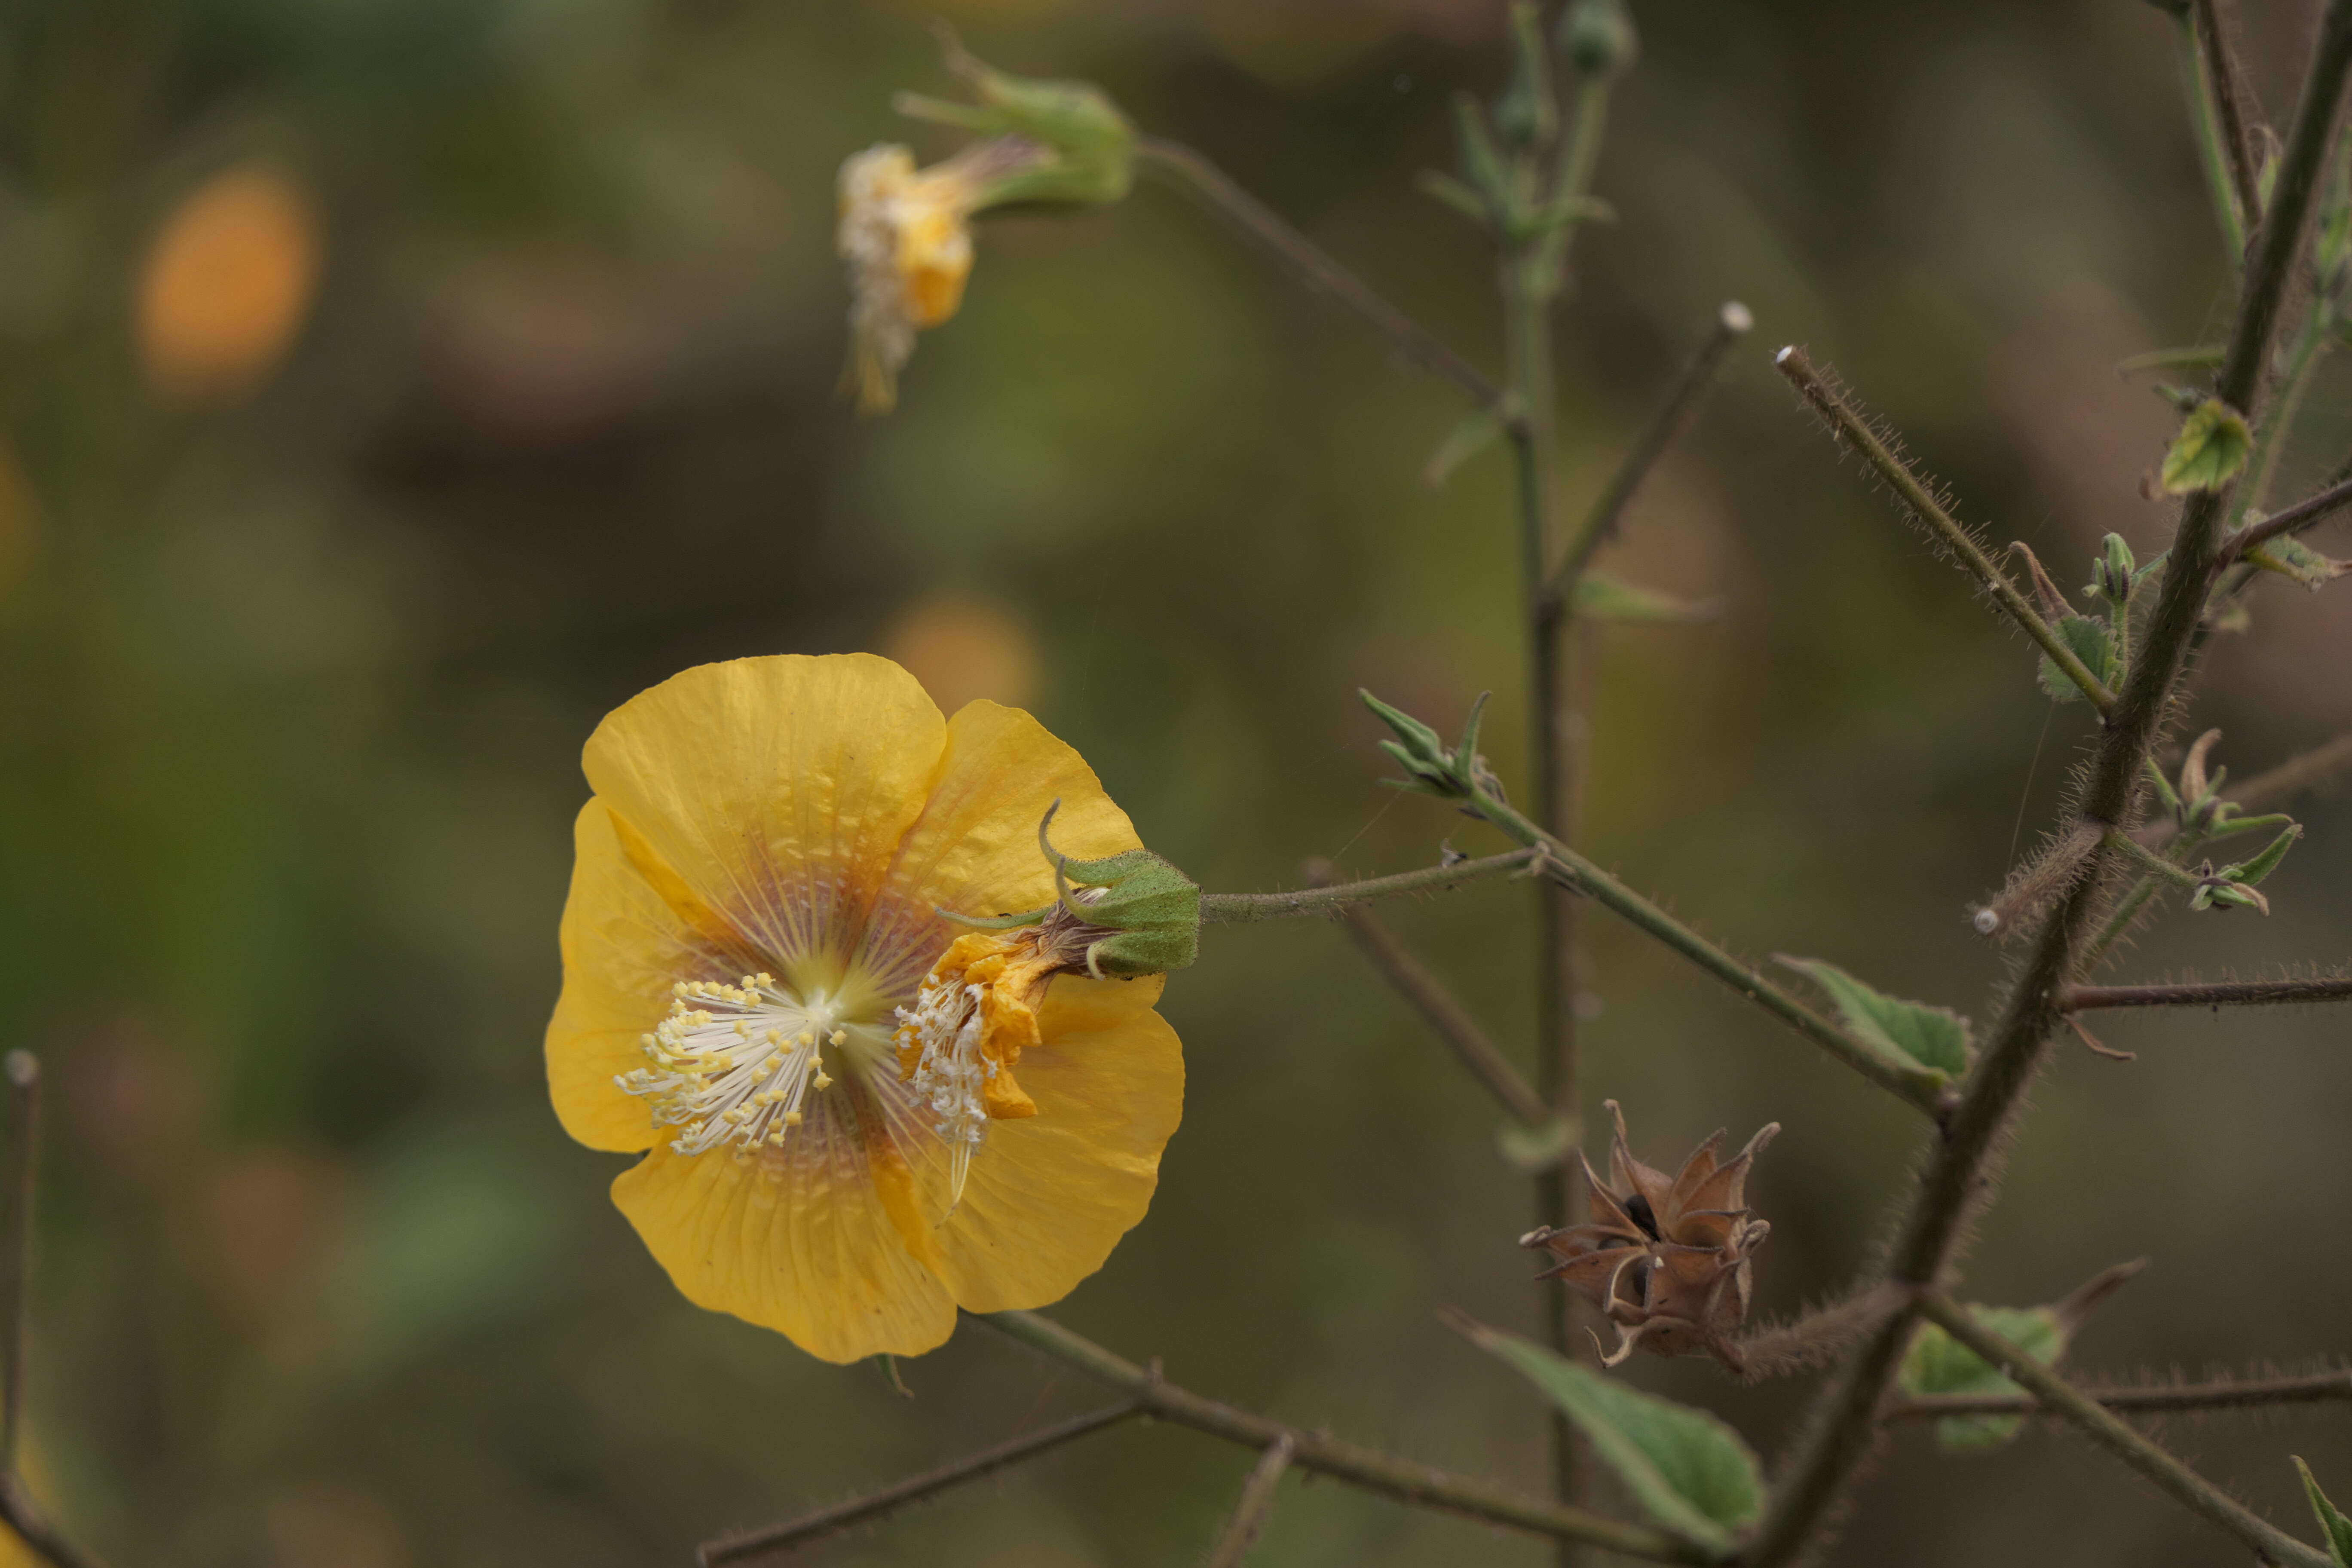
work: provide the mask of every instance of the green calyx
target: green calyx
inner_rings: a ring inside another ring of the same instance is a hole
[[[1042,148],[1047,156],[992,184],[982,205],[990,206],[1024,202],[1091,205],[1120,201],[1132,187],[1136,130],[1104,91],[1089,83],[1015,77],[994,69],[967,54],[950,30],[940,30],[948,68],[970,85],[978,102],[966,105],[902,91],[894,98],[894,107],[908,116],[989,134],[1017,136]]]
[[[1047,809],[1038,829],[1039,848],[1055,871],[1058,898],[1034,910],[981,919],[940,910],[942,918],[977,929],[1005,930],[1041,925],[1058,927],[1061,937],[1082,949],[1084,968],[1097,978],[1136,978],[1187,967],[1198,957],[1202,889],[1171,862],[1140,847],[1100,859],[1080,860],[1057,851],[1050,842],[1049,828],[1061,803],[1057,798]]]
[[[1503,790],[1477,748],[1484,709],[1492,693],[1482,693],[1473,705],[1458,742],[1449,750],[1433,729],[1360,689],[1360,699],[1395,732],[1396,739],[1381,741],[1378,745],[1404,769],[1407,778],[1382,781],[1394,787],[1442,796],[1474,799],[1482,793],[1501,800]]]

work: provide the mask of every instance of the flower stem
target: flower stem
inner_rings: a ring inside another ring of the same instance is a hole
[[[1493,382],[1440,339],[1380,295],[1315,243],[1239,185],[1202,154],[1180,142],[1147,135],[1136,144],[1139,163],[1172,179],[1271,254],[1303,286],[1349,309],[1388,342],[1401,357],[1456,384],[1478,405],[1494,406],[1502,394]]]
[[[1068,1419],[893,1486],[785,1523],[706,1542],[698,1549],[698,1563],[707,1568],[803,1546],[866,1521],[887,1516],[900,1508],[987,1476],[1143,1413],[1143,1405],[1130,1399]]]
[[[2058,999],[2077,972],[2083,937],[2104,881],[2105,845],[2094,848],[2091,866],[2049,917],[1930,1159],[1889,1255],[1889,1277],[1899,1285],[1931,1288],[1950,1267],[1971,1214],[1990,1190],[1986,1169],[2063,1016]],[[2330,0],[2278,174],[2273,203],[2255,241],[2215,392],[2229,405],[2253,413],[2284,293],[2291,279],[2352,57],[2352,0]],[[2136,658],[2099,738],[2081,805],[2083,816],[2107,824],[2125,819],[2163,715],[2171,704],[2205,603],[2229,492],[2209,489],[2192,494],[2184,505],[2163,582]],[[1746,1568],[1780,1568],[1814,1550],[1853,1471],[1867,1451],[1917,1315],[1917,1307],[1898,1312],[1864,1341],[1827,1394],[1821,1415],[1783,1474],[1745,1560]]]
[[[2113,710],[2117,699],[2031,605],[1962,524],[1953,518],[1935,494],[1799,348],[1790,345],[1776,354],[1774,363],[1822,418],[1834,436],[1856,451],[1895,494],[1898,501],[1969,572],[2009,616],[2104,714]]]
[[[1988,1329],[1938,1291],[1921,1292],[1918,1310],[1956,1340],[2030,1392],[2042,1405],[2189,1509],[2240,1541],[2265,1562],[2310,1568],[2331,1568],[2331,1558],[2286,1534],[2253,1514],[2172,1455],[2063,1379],[2043,1363]]]
[[[1314,888],[1264,894],[1205,894],[1202,900],[1202,923],[1241,923],[1336,913],[1350,905],[1384,897],[1447,889],[1463,883],[1523,871],[1536,857],[1532,851],[1523,850],[1413,871]]]
[[[1251,1545],[1255,1542],[1270,1513],[1276,1490],[1297,1450],[1294,1439],[1286,1431],[1268,1446],[1247,1479],[1236,1508],[1209,1561],[1206,1568],[1239,1568]]]
[[[1711,942],[1500,801],[1482,794],[1474,799],[1477,811],[1511,837],[1545,848],[1544,871],[1563,888],[1590,896],[1793,1028],[1873,1082],[1932,1116],[1941,1113],[1941,1076],[1924,1068],[1907,1068],[1848,1034],[1728,952]]]
[[[2221,25],[2216,0],[2191,0],[2189,19],[2200,67],[2199,83],[2211,108],[2211,138],[2217,142],[2243,227],[2252,227],[2261,218],[2261,205],[2254,152],[2239,93],[2239,76],[2228,39]],[[2242,233],[2237,247],[2243,250]]]
[[[1724,365],[1731,347],[1753,326],[1752,316],[1744,305],[1731,300],[1719,309],[1713,330],[1688,361],[1664,402],[1622,459],[1610,481],[1574,532],[1545,586],[1544,607],[1552,616],[1566,614],[1571,603],[1575,584],[1599,549],[1617,535],[1624,512],[1643,480],[1687,424]]]
[[[1486,1088],[1507,1112],[1528,1129],[1540,1128],[1551,1121],[1554,1113],[1439,979],[1422,964],[1370,910],[1353,905],[1340,912],[1350,934],[1370,961],[1444,1041],[1466,1071]]]
[[[2185,13],[2179,19],[2179,54],[2200,163],[2219,227],[2226,242],[2233,267],[2240,263],[2244,254],[2251,212],[2242,213],[2234,185],[2231,156],[2224,144],[2198,33],[2192,18]]]
[[[1706,1563],[1712,1560],[1702,1548],[1659,1531],[1521,1495],[1489,1482],[1458,1477],[1406,1459],[1297,1428],[1192,1393],[1166,1381],[1157,1370],[1130,1363],[1045,1317],[1026,1310],[982,1315],[978,1320],[1085,1375],[1127,1394],[1150,1414],[1261,1452],[1286,1436],[1293,1445],[1293,1465],[1402,1501],[1563,1540],[1587,1542],[1631,1556],[1666,1563]]]

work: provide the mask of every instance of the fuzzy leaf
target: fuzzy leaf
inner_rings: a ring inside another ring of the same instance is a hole
[[[1593,619],[1632,622],[1696,622],[1713,618],[1720,607],[1715,601],[1696,602],[1680,599],[1659,591],[1589,574],[1579,577],[1575,589],[1574,614]]]
[[[2242,468],[2251,452],[2252,435],[2243,416],[2218,399],[2208,398],[2190,414],[2159,467],[2159,481],[2167,493],[2179,494],[2220,489]]]
[[[1638,1391],[1527,1341],[1465,1321],[1458,1325],[1476,1344],[1521,1373],[1560,1408],[1653,1518],[1663,1527],[1717,1550],[1729,1548],[1733,1531],[1753,1521],[1761,1510],[1762,1488],[1759,1460],[1744,1440],[1717,1416]]]
[[[2084,616],[2065,616],[2054,625],[2061,637],[2095,678],[2112,687],[2120,673],[2109,628],[2104,620]],[[2038,682],[2044,694],[2053,701],[2069,702],[2083,700],[2084,693],[2075,681],[2045,655],[2039,661]]]
[[[1906,1352],[1899,1374],[1900,1386],[1906,1394],[2011,1395],[2021,1392],[2011,1381],[1935,1324],[1923,1323]],[[1967,1309],[1979,1322],[2045,1363],[2054,1363],[2065,1348],[2067,1337],[2057,1312],[2050,1307],[2021,1309],[1971,1306]],[[1939,1440],[1948,1448],[1965,1450],[1993,1448],[2011,1438],[2021,1424],[2021,1417],[2010,1415],[1948,1416],[1936,1423]]]
[[[2289,578],[2315,592],[2332,580],[2352,571],[2352,562],[2333,560],[2290,535],[2280,535],[2247,552],[2245,560],[2257,567]]]
[[[2299,1457],[2294,1458],[2315,1514],[2321,1525],[2329,1554],[2336,1563],[2352,1568],[2352,1520],[2337,1510],[2321,1489],[2306,1463]]]
[[[1969,1061],[1970,1041],[1968,1021],[1950,1009],[1887,996],[1826,961],[1775,955],[1775,962],[1803,973],[1830,995],[1848,1030],[1905,1066],[1924,1066],[1954,1079],[1965,1073]]]

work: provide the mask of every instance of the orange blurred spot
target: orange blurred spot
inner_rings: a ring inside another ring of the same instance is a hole
[[[320,243],[314,215],[304,195],[279,172],[257,163],[223,172],[193,191],[167,216],[154,237],[136,285],[137,346],[149,383],[160,396],[191,404],[233,396],[257,383],[281,357],[307,313],[318,271]]]
[[[1026,626],[1003,606],[965,595],[948,594],[922,601],[904,612],[890,625],[882,651],[915,676],[943,710],[951,714],[970,700],[985,698],[1011,706],[1026,706],[1035,695],[1039,673],[1037,647]]]

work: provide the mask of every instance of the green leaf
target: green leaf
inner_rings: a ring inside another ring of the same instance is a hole
[[[1899,1373],[1899,1384],[1906,1394],[2012,1395],[2021,1392],[2011,1381],[1935,1324],[1922,1324],[1906,1353]],[[2053,1364],[2064,1350],[2067,1336],[2057,1311],[2049,1307],[2017,1309],[1971,1305],[1967,1310],[1979,1322],[2046,1364]],[[1991,1448],[2008,1441],[2021,1426],[2022,1417],[2008,1415],[1949,1416],[1937,1422],[1938,1439],[1948,1448],[1967,1450]]]
[[[1456,1324],[1474,1342],[1522,1373],[1561,1409],[1652,1517],[1663,1527],[1716,1550],[1729,1549],[1733,1531],[1753,1521],[1761,1510],[1762,1491],[1759,1465],[1754,1453],[1735,1431],[1715,1415],[1646,1394],[1586,1368],[1538,1345],[1463,1319]]]
[[[1576,581],[1574,615],[1593,619],[1626,622],[1696,622],[1710,619],[1719,613],[1720,604],[1715,601],[1697,602],[1683,600],[1655,590],[1586,573]]]
[[[1887,996],[1825,961],[1775,954],[1775,962],[1803,973],[1830,995],[1849,1031],[1905,1066],[1923,1066],[1955,1079],[1966,1072],[1971,1053],[1969,1022],[1950,1009]]]
[[[2190,414],[2160,466],[2158,479],[2167,493],[2179,494],[2221,488],[2244,467],[2252,448],[2252,435],[2243,416],[2218,399],[2208,399]]]
[[[2120,673],[2111,634],[2105,621],[2084,616],[2067,616],[2056,622],[2054,629],[2093,676],[2112,688]],[[2067,702],[2082,700],[2085,694],[2076,682],[2045,654],[2039,663],[2038,682],[2044,694],[2053,701]]]
[[[2352,563],[2331,559],[2291,535],[2280,535],[2248,552],[2243,559],[2257,567],[2289,578],[2315,592],[2332,580],[2352,571]]]
[[[2321,1526],[2329,1554],[2336,1563],[2352,1568],[2352,1520],[2336,1508],[2319,1487],[2307,1464],[2297,1456],[2293,1460],[2300,1475],[2315,1514]]]
[[[2252,885],[2260,883],[2276,869],[2304,831],[2299,824],[2289,824],[2257,856],[2247,861],[2224,867],[2220,874],[2236,882]]]

